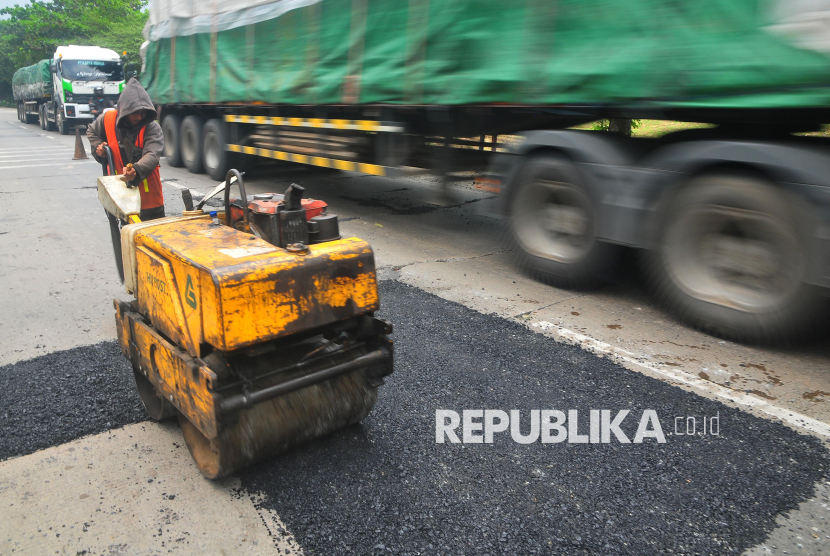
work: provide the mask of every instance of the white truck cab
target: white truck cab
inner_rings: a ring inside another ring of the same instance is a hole
[[[86,46],[70,45],[57,47],[53,57],[52,66],[54,99],[47,111],[47,119],[53,122],[62,134],[68,134],[75,126],[91,123],[94,118],[89,109],[89,102],[97,86],[103,87],[105,96],[116,103],[125,82],[121,57],[115,51],[95,46]]]

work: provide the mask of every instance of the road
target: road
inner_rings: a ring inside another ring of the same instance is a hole
[[[381,282],[381,315],[395,323],[396,371],[380,392],[378,404],[363,424],[324,438],[222,481],[208,482],[197,473],[175,425],[148,422],[133,388],[130,370],[116,344],[111,300],[129,298],[117,281],[105,217],[96,197],[95,180],[101,168],[92,161],[72,161],[74,139],[18,123],[14,110],[0,109],[0,307],[0,508],[0,553],[41,554],[275,554],[279,553],[334,554],[827,554],[830,544],[827,440],[830,436],[830,349],[826,337],[784,350],[737,345],[688,329],[654,304],[640,281],[633,256],[617,283],[589,293],[560,290],[533,281],[517,271],[505,249],[495,196],[459,182],[449,203],[440,196],[437,178],[389,179],[276,165],[256,167],[246,181],[249,193],[284,190],[292,181],[302,182],[310,196],[326,200],[341,219],[342,232],[369,240],[375,251]],[[486,410],[519,411],[520,429],[494,433],[494,443],[436,443],[436,411]],[[522,444],[512,437],[529,433],[533,410],[560,410],[578,424],[564,442]],[[630,441],[653,409],[665,438],[626,443],[604,425],[610,442],[590,442],[589,421],[628,410],[619,431]],[[162,164],[168,215],[181,211],[180,189],[206,192],[214,182]],[[681,434],[693,423],[696,435]]]

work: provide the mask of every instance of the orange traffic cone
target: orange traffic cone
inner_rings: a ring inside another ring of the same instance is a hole
[[[75,151],[74,155],[73,160],[88,159],[88,157],[85,151],[79,128],[76,127],[76,134]]]

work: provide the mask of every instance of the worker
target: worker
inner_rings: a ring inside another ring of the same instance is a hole
[[[93,154],[99,163],[107,164],[107,156],[103,146],[109,146],[112,151],[114,166],[107,173],[121,175],[128,184],[136,187],[140,190],[141,206],[140,219],[144,221],[164,217],[164,206],[162,186],[159,171],[159,158],[163,150],[164,140],[160,125],[156,122],[157,112],[148,94],[136,78],[132,78],[126,84],[120,96],[116,110],[108,111],[87,127],[87,134]]]
[[[115,108],[115,105],[112,100],[104,96],[104,89],[101,85],[94,88],[93,96],[90,100],[89,105],[90,111],[94,118],[99,117],[107,108]]]

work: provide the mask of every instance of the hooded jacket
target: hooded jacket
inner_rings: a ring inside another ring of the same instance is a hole
[[[136,183],[148,177],[159,164],[159,158],[162,153],[164,145],[163,133],[160,126],[156,121],[157,112],[148,94],[136,78],[132,78],[125,84],[117,105],[116,133],[124,165],[131,161],[137,174]],[[99,144],[106,141],[106,134],[103,117],[98,117],[87,129],[87,135],[93,155],[98,162],[105,163],[107,157],[97,157],[96,150]],[[147,110],[147,115],[137,124],[131,125],[126,116],[142,109]],[[141,129],[146,126],[143,149],[138,148],[135,144]]]

